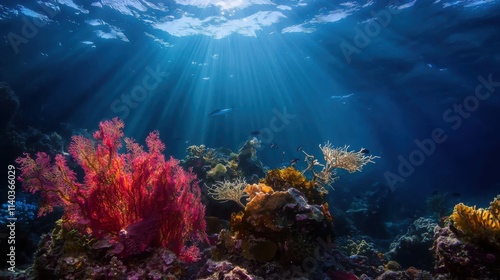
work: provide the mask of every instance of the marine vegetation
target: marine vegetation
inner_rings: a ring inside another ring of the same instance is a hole
[[[326,185],[331,186],[337,178],[335,169],[344,169],[351,173],[362,170],[362,167],[369,163],[374,163],[374,159],[379,158],[376,156],[366,155],[363,148],[357,152],[353,151],[348,151],[349,146],[334,148],[329,141],[323,147],[320,143],[319,148],[321,149],[325,162],[323,165],[312,155],[310,155],[303,151],[306,156],[306,162],[308,163],[308,167],[303,172],[303,174],[309,170],[312,175],[312,181],[317,185],[321,187]],[[315,165],[323,167],[319,172],[314,170]]]
[[[222,231],[219,237],[218,247],[214,250],[214,256],[233,255],[239,255],[245,258],[262,262],[276,261],[282,263],[299,263],[304,259],[314,254],[314,250],[318,245],[317,240],[333,240],[333,219],[329,211],[325,198],[327,192],[323,185],[334,183],[335,169],[342,168],[351,172],[360,171],[364,165],[372,161],[377,157],[367,156],[361,151],[357,152],[347,151],[347,147],[335,149],[328,143],[321,147],[326,163],[322,164],[312,156],[306,153],[306,160],[309,164],[307,169],[301,172],[291,166],[287,168],[270,170],[265,177],[257,184],[249,184],[243,189],[244,183],[239,183],[226,181],[218,183],[209,188],[209,194],[217,200],[232,200],[243,206],[240,200],[244,195],[243,191],[248,195],[247,202],[244,206],[244,210],[231,215],[230,224],[230,231]],[[308,180],[304,174],[309,170],[312,174],[312,179]],[[318,172],[314,168],[322,165],[322,170]]]
[[[497,279],[500,274],[500,230],[499,226],[500,212],[500,196],[498,196],[490,203],[490,207],[486,209],[467,206],[462,203],[457,204],[454,208],[453,214],[448,219],[449,223],[444,227],[437,226],[434,230],[434,242],[432,248],[435,259],[435,271],[443,277],[442,279]]]
[[[76,172],[69,167],[68,159],[62,154],[56,155],[54,161],[45,153],[39,152],[33,160],[28,153],[17,159],[21,172],[20,179],[26,191],[39,193],[41,200],[38,215],[44,215],[52,211],[54,207],[60,206],[64,209],[63,224],[69,229],[77,229],[81,235],[89,234],[95,239],[104,239],[113,246],[114,253],[122,258],[142,253],[151,248],[168,248],[184,261],[196,261],[199,256],[199,250],[196,245],[206,240],[204,213],[205,209],[201,202],[199,189],[195,175],[182,169],[178,161],[172,158],[166,161],[162,153],[165,148],[157,131],[151,132],[146,139],[147,150],[130,138],[124,138],[126,153],[118,153],[122,145],[124,123],[116,118],[112,120],[101,122],[92,139],[81,136],[73,136],[69,149],[69,153],[76,164],[80,166],[84,174],[83,180],[79,180]]]
[[[269,170],[265,178],[261,180],[261,183],[265,184],[271,187],[275,190],[280,191],[285,191],[290,188],[294,188],[298,190],[304,194],[310,203],[318,204],[322,204],[324,199],[325,192],[318,191],[313,181],[309,180],[299,171],[292,166],[286,168]]]
[[[187,148],[187,155],[182,161],[182,165],[187,168],[192,168],[193,172],[197,174],[199,179],[204,180],[207,185],[210,186],[218,181],[230,180],[230,181],[243,177],[248,180],[264,176],[264,168],[262,162],[256,157],[257,149],[261,146],[260,142],[256,137],[246,141],[242,147],[235,153],[229,149],[223,148],[209,148],[204,145],[196,146],[191,146]]]
[[[261,183],[247,186],[244,191],[248,194],[247,202],[244,211],[232,214],[230,224],[230,232],[222,231],[219,237],[218,247],[214,250],[214,256],[233,255],[239,255],[247,259],[263,262],[276,261],[283,263],[300,263],[304,258],[313,254],[314,249],[317,245],[314,241],[316,237],[321,237],[323,241],[333,236],[332,220],[327,208],[320,205],[309,205],[306,198],[299,190],[291,188],[281,191],[276,191],[269,186]]]
[[[453,223],[453,224],[462,234],[465,239],[474,242],[485,242],[500,249],[500,194],[490,203],[490,207],[486,209],[467,206],[462,203],[457,204],[454,208],[453,214],[449,218]]]
[[[222,181],[218,181],[210,187],[205,185],[208,191],[208,194],[214,199],[222,202],[233,201],[237,203],[240,207],[245,208],[245,206],[241,203],[241,199],[246,196],[244,189],[246,188],[247,184],[245,180],[246,179],[238,178],[233,181],[226,180]]]

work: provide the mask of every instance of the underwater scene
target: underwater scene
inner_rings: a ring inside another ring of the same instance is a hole
[[[133,279],[280,280],[284,279],[391,280],[500,279],[500,1],[492,0],[337,0],[12,0],[0,2],[0,157],[2,172],[0,190],[0,279]]]

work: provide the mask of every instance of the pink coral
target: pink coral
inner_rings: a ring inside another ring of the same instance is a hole
[[[70,145],[69,152],[74,160],[80,165],[84,172],[83,182],[78,182],[76,174],[69,168],[63,155],[56,155],[54,164],[46,153],[39,152],[33,160],[28,154],[16,160],[22,172],[20,178],[25,189],[33,193],[39,191],[41,195],[40,216],[52,211],[54,206],[62,206],[65,211],[63,219],[71,225],[83,228],[97,238],[110,237],[124,247],[122,257],[142,252],[149,247],[159,246],[168,248],[177,254],[182,260],[191,261],[197,260],[199,252],[196,244],[206,239],[204,215],[205,209],[200,200],[200,190],[192,173],[184,171],[176,159],[165,160],[162,153],[165,148],[157,131],[151,133],[146,139],[147,150],[129,138],[125,139],[127,153],[119,153],[122,143],[124,123],[116,118],[110,121],[101,122],[99,130],[95,132],[92,139],[81,136],[74,136]]]

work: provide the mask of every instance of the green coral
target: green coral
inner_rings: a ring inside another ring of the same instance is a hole
[[[227,169],[223,164],[219,163],[214,167],[207,173],[207,177],[213,179],[211,180],[217,181],[222,179],[226,177]]]
[[[84,252],[90,252],[92,245],[97,241],[90,236],[82,235],[80,230],[72,228],[71,229],[66,226],[64,220],[60,219],[61,220],[56,221],[54,229],[52,232],[52,238],[57,244],[61,245],[64,253],[69,255],[76,254]]]

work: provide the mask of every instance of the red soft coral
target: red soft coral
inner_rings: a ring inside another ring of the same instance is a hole
[[[199,252],[195,245],[206,239],[204,215],[205,209],[201,202],[200,191],[194,175],[181,169],[178,161],[172,158],[166,161],[162,153],[165,148],[157,131],[150,133],[146,140],[147,151],[131,139],[125,139],[127,153],[119,153],[122,143],[124,123],[116,118],[112,120],[100,123],[100,129],[94,133],[94,139],[89,139],[82,136],[74,136],[70,145],[69,152],[74,160],[81,166],[85,174],[83,183],[78,182],[75,174],[68,166],[63,155],[57,155],[53,164],[49,156],[44,153],[38,153],[35,160],[26,154],[16,160],[22,172],[20,178],[25,189],[31,192],[40,191],[42,199],[39,216],[51,211],[53,206],[62,206],[65,211],[64,218],[69,224],[82,226],[96,238],[112,237],[123,245],[122,257],[142,252],[152,246],[162,246],[171,250],[187,262],[196,260]]]

